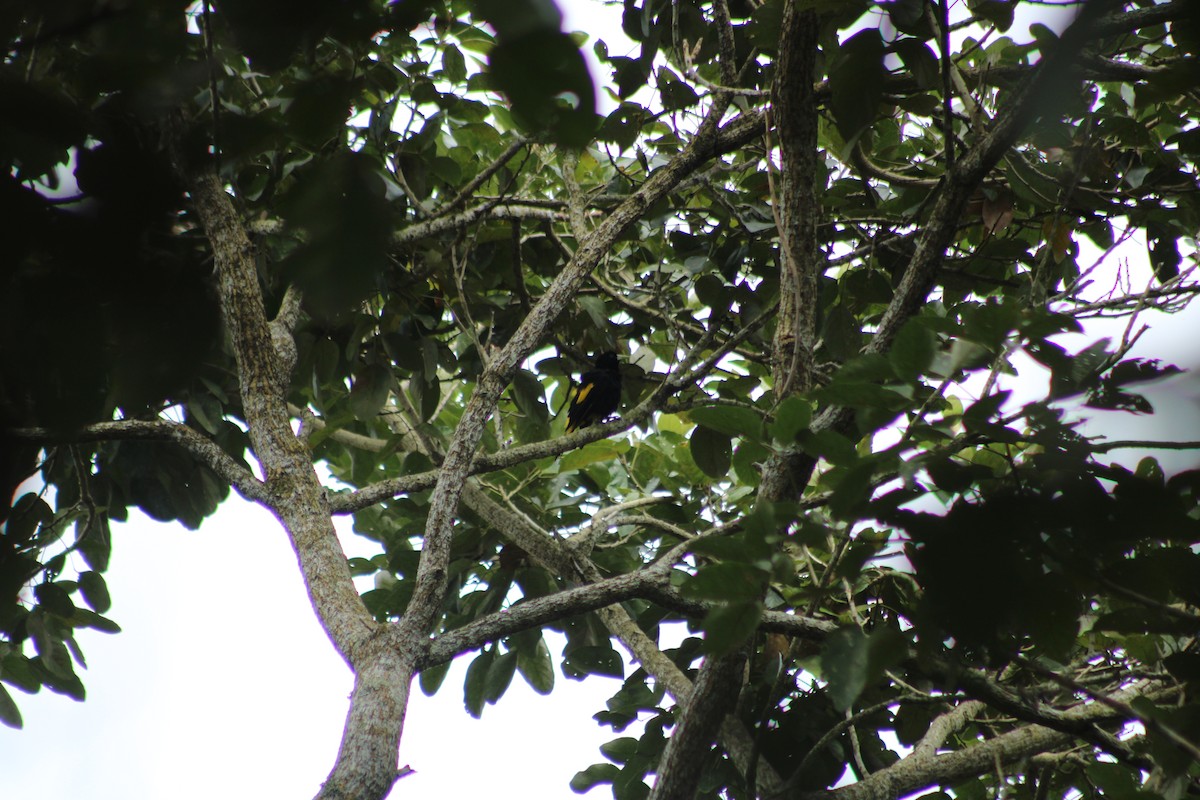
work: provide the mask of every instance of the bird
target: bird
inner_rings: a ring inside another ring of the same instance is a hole
[[[568,419],[565,431],[569,433],[605,419],[616,411],[620,400],[621,390],[621,379],[616,352],[609,351],[600,354],[596,359],[594,368],[583,373],[568,411]]]

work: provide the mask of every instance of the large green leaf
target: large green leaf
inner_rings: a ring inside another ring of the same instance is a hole
[[[557,143],[580,147],[590,141],[598,125],[595,89],[585,61],[573,41],[561,31],[538,27],[512,35],[500,34],[498,43],[489,55],[489,76],[494,87],[505,94],[512,104],[514,118],[531,133],[548,133]]]
[[[544,695],[548,694],[553,690],[555,681],[552,657],[544,639],[540,635],[533,646],[518,649],[517,669],[529,685],[537,692]]]
[[[734,406],[707,406],[693,409],[689,412],[689,416],[693,421],[710,429],[730,437],[737,436],[760,440],[762,433],[762,417],[758,412],[752,409]]]
[[[496,657],[493,649],[487,649],[480,653],[471,663],[468,667],[464,684],[464,704],[467,711],[471,716],[477,718],[481,717],[484,706],[488,702],[489,674]]]
[[[845,141],[852,142],[874,122],[878,104],[882,95],[885,70],[883,62],[884,48],[880,32],[873,27],[859,32],[843,42],[830,75],[831,98],[830,106],[840,134]]]
[[[704,425],[697,425],[689,439],[691,454],[697,465],[706,474],[714,478],[723,478],[729,471],[732,461],[732,449],[730,436],[713,430]]]
[[[762,613],[762,605],[756,601],[740,601],[729,603],[721,603],[713,607],[704,618],[702,626],[705,632],[705,651],[717,655],[722,655],[734,651],[753,635],[759,623]]]

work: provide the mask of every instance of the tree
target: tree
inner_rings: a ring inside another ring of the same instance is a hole
[[[473,653],[464,691],[473,714],[499,699],[515,675],[550,693],[556,676],[621,675],[626,682],[597,718],[619,733],[641,718],[642,736],[617,738],[573,788],[611,782],[614,797],[893,797],[937,787],[956,796],[1183,796],[1199,778],[1200,471],[1166,475],[1152,457],[1127,469],[1108,455],[1131,443],[1083,437],[1069,405],[1152,413],[1136,385],[1178,369],[1131,353],[1142,311],[1179,312],[1196,292],[1199,11],[1191,1],[1072,4],[1059,31],[1027,20],[1043,2],[625,0],[621,25],[638,47],[621,57],[598,41],[604,116],[578,46],[549,1],[128,3],[15,3],[2,17],[5,256],[3,385],[5,528],[0,560],[0,680],[28,692],[44,687],[79,697],[77,628],[117,629],[106,617],[109,524],[132,508],[194,528],[233,490],[270,509],[291,539],[316,615],[356,677],[342,743],[320,797],[385,797],[397,779],[397,747],[413,682],[435,692],[451,658]],[[562,435],[572,376],[612,349],[623,354],[620,418]],[[1008,401],[1022,354],[1050,371],[1049,396],[1022,405]],[[1123,335],[1072,352],[1055,340],[1107,315],[1129,320]],[[333,531],[332,516],[349,514],[380,554],[347,561]],[[661,626],[684,621],[692,633],[678,648],[659,648]],[[1113,251],[1146,247],[1144,286]],[[561,660],[549,653],[542,630],[566,634]],[[4,689],[0,717],[19,726],[19,709]],[[375,589],[359,594],[353,576],[374,576]]]

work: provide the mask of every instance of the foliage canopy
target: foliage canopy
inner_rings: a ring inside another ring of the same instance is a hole
[[[633,48],[566,32],[550,0],[415,0],[11,3],[0,15],[4,243],[0,417],[6,509],[0,551],[0,682],[83,697],[76,629],[115,630],[105,578],[111,529],[132,508],[194,528],[233,490],[270,508],[291,537],[318,617],[357,678],[341,749],[321,797],[384,797],[396,780],[396,749],[411,683],[436,692],[451,658],[472,652],[464,696],[476,716],[518,676],[548,694],[557,676],[620,675],[625,684],[596,718],[620,734],[572,788],[611,784],[614,797],[893,797],[936,787],[957,797],[1184,796],[1199,782],[1200,470],[1167,475],[1151,457],[1130,468],[1112,459],[1123,443],[1081,436],[1078,407],[1153,413],[1136,385],[1178,369],[1131,352],[1142,311],[1180,312],[1196,291],[1199,7],[1191,0],[1053,4],[1018,1],[627,0],[614,9]],[[621,418],[563,435],[571,379],[606,350],[622,353]],[[1070,350],[1061,341],[1096,317],[1129,318],[1124,334]],[[346,561],[330,518],[348,514],[379,555]],[[1009,390],[1035,363],[1050,374],[1047,396],[1016,404]],[[660,650],[663,626],[685,620],[691,636]],[[19,726],[18,706],[0,683],[0,720]],[[1145,248],[1145,271],[1117,262],[1129,248]],[[566,634],[561,659],[547,649],[545,628]],[[591,75],[579,46],[593,47],[603,74]],[[374,588],[359,595],[353,576],[374,576]]]

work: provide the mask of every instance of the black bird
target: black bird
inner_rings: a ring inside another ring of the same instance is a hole
[[[621,390],[621,381],[617,353],[611,351],[600,354],[596,359],[595,368],[582,374],[579,385],[569,407],[566,432],[570,433],[576,430],[604,420],[616,411],[620,400]]]

